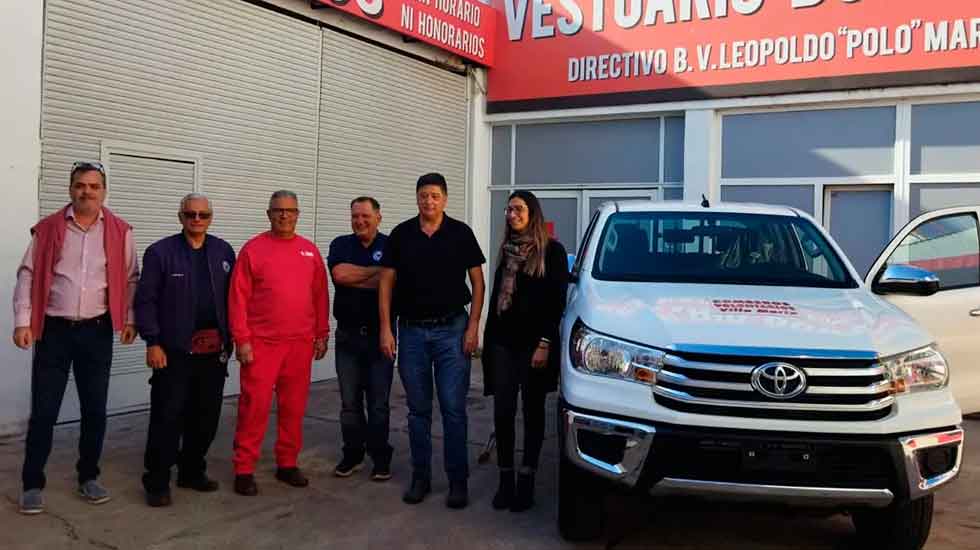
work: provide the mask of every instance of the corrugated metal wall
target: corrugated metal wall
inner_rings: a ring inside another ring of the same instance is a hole
[[[42,132],[41,212],[49,212],[66,202],[67,172],[73,160],[99,158],[101,140],[131,143],[152,150],[182,149],[203,156],[201,189],[213,197],[216,214],[213,231],[237,246],[269,225],[264,215],[270,191],[281,188],[295,190],[312,214],[315,177],[320,31],[316,26],[236,0],[172,0],[156,3],[121,0],[49,0],[46,14]],[[311,215],[300,220],[300,231],[312,235],[313,220]]]
[[[319,242],[325,254],[331,238],[350,230],[347,205],[354,194],[374,194],[385,204],[386,226],[415,214],[414,181],[421,172],[439,170],[450,180],[450,214],[463,218],[466,151],[466,89],[465,78],[297,19],[238,0],[171,0],[159,4],[126,0],[46,0],[42,117],[41,214],[49,213],[67,203],[68,172],[75,160],[102,160],[109,171],[109,204],[134,225],[140,254],[150,242],[180,230],[175,216],[180,196],[193,189],[209,194],[216,212],[212,232],[238,247],[253,235],[269,228],[264,212],[271,191],[289,188],[301,197],[300,233]],[[117,348],[110,402],[112,410],[137,409],[149,400],[143,344]],[[77,418],[77,400],[70,389],[62,419]],[[233,367],[225,391],[238,392],[237,369]],[[315,378],[333,374],[325,360],[314,369]]]
[[[160,234],[171,234],[181,230],[177,216],[179,200],[194,189],[195,165],[191,162],[159,159],[112,153],[107,162],[112,168],[109,181],[112,191],[111,209],[126,220],[139,220],[132,230],[140,266],[142,263],[142,255],[147,247],[160,238]],[[114,383],[110,386],[114,402],[123,407],[139,405],[146,390],[145,343],[138,339],[133,345],[116,344],[113,357],[113,369]]]
[[[382,231],[387,233],[400,222],[417,214],[415,183],[419,175],[436,170],[445,176],[449,187],[448,214],[459,219],[465,216],[465,186],[467,101],[466,78],[341,34],[325,31],[323,37],[323,52],[318,179],[317,243],[326,258],[332,238],[351,232],[349,203],[355,196],[374,196],[382,205]]]
[[[318,179],[317,241],[325,255],[331,238],[350,231],[349,201],[358,195],[372,195],[381,202],[383,215],[382,231],[388,232],[398,223],[417,214],[415,183],[420,174],[436,171],[445,175],[449,186],[448,213],[455,218],[464,219],[465,189],[467,97],[466,78],[344,35],[327,31],[323,34],[321,114]]]

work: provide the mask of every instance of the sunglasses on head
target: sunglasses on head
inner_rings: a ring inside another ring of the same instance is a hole
[[[190,219],[209,220],[212,216],[212,212],[183,211],[182,211],[181,214],[185,219]]]
[[[73,163],[72,169],[72,173],[80,171],[96,170],[104,175],[105,171],[104,166],[100,162],[84,161],[77,161]]]

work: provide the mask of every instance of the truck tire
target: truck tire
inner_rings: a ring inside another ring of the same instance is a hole
[[[558,485],[557,492],[558,526],[560,536],[569,541],[583,541],[594,540],[601,535],[605,512],[599,483],[592,475],[578,468],[567,460],[562,452],[558,461]]]
[[[870,543],[873,547],[891,550],[919,550],[924,546],[929,535],[933,515],[934,501],[933,494],[912,501],[895,504],[883,509],[873,510],[856,510],[851,516],[860,540]]]

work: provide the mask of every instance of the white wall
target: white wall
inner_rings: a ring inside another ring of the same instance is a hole
[[[22,432],[26,429],[30,403],[30,353],[16,348],[12,343],[13,322],[11,300],[17,267],[26,247],[30,227],[38,218],[38,178],[40,159],[40,123],[43,1],[0,2],[0,74],[4,75],[4,82],[0,89],[0,169],[0,180],[3,194],[0,223],[0,276],[0,291],[3,307],[0,311],[0,429],[0,435]]]
[[[710,109],[690,109],[685,112],[684,201],[700,202],[703,196],[712,204],[720,201],[720,189],[719,185],[720,169],[721,138],[720,117],[717,111]]]

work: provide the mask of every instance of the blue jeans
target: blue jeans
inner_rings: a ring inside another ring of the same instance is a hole
[[[107,419],[106,409],[112,356],[113,332],[109,314],[77,325],[58,318],[46,317],[43,338],[35,343],[32,372],[31,407],[22,477],[23,490],[44,489],[46,482],[44,470],[52,448],[53,430],[58,418],[69,376],[69,371],[73,371],[80,406],[81,418],[79,446],[79,459],[76,465],[79,484],[98,478],[100,472],[99,463],[102,452]]]
[[[393,449],[389,443],[389,423],[390,413],[389,402],[393,373],[393,362],[382,355],[378,346],[377,330],[362,331],[358,328],[338,327],[335,337],[336,368],[342,401],[341,422],[344,457],[356,461],[362,460],[366,451],[376,465],[389,465]]]
[[[464,334],[468,318],[464,313],[445,324],[434,326],[419,326],[404,322],[399,322],[398,368],[407,397],[409,412],[408,418],[413,469],[415,478],[431,479],[431,436],[433,377],[442,415],[444,434],[444,466],[449,481],[462,481],[468,478],[467,424],[466,399],[470,384],[470,358],[463,353]]]

